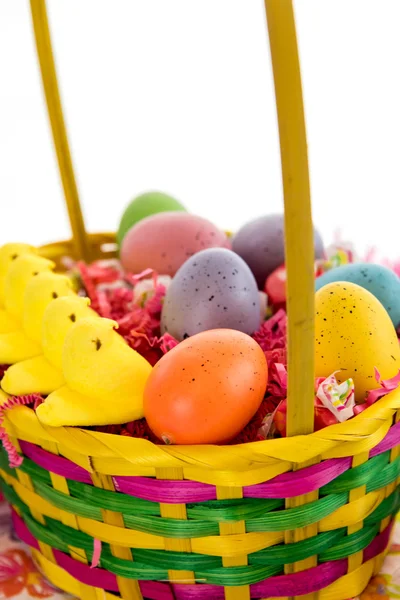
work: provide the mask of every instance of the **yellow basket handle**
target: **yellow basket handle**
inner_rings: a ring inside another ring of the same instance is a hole
[[[64,120],[54,60],[50,34],[45,0],[31,0],[30,3],[35,37],[38,56],[47,106],[63,189],[68,212],[76,255],[85,260],[90,260],[90,249],[80,204],[78,192]]]
[[[285,246],[287,273],[288,341],[288,402],[287,435],[307,434],[313,430],[314,399],[314,250],[306,135],[299,58],[292,0],[265,0],[275,88],[280,140],[285,213]],[[50,37],[45,0],[30,0],[36,43],[46,100],[71,227],[77,255],[86,260],[90,260],[90,249],[82,215],[63,116]]]
[[[274,78],[280,141],[285,215],[285,256],[287,275],[288,343],[288,372],[287,435],[307,434],[313,431],[314,408],[314,241],[311,208],[307,146],[301,78],[295,23],[292,0],[265,0]]]

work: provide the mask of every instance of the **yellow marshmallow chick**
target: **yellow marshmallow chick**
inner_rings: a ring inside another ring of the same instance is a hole
[[[37,254],[36,248],[27,244],[19,243],[8,243],[0,247],[0,308],[4,308],[4,282],[7,271],[13,261],[20,256],[24,254]]]
[[[37,410],[37,416],[44,425],[53,426],[89,426],[125,423],[143,417],[143,394],[145,385],[152,369],[151,365],[125,342],[113,329],[118,326],[114,321],[102,318],[86,318],[76,322],[67,335],[63,351],[63,372],[67,385],[53,392]]]
[[[7,270],[4,280],[4,303],[5,309],[0,310],[0,333],[4,333],[16,330],[21,326],[23,311],[23,303],[26,286],[33,277],[44,271],[51,271],[55,268],[55,264],[51,261],[33,254],[22,254],[12,261]]]
[[[90,300],[76,295],[68,295],[56,299],[49,304],[44,312],[41,329],[41,336],[42,354],[33,358],[22,361],[9,367],[2,380],[2,388],[11,395],[22,395],[36,393],[46,395],[63,386],[65,382],[62,371],[62,353],[65,339],[67,334],[75,322],[86,317],[96,317],[96,313],[89,308]]]
[[[8,333],[0,334],[0,364],[13,364],[41,354],[41,326],[45,309],[55,298],[74,294],[71,281],[67,276],[48,272],[42,272],[30,280],[26,287],[24,294],[22,324],[20,329]]]

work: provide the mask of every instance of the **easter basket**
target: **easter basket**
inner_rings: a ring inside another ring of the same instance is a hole
[[[0,457],[0,486],[11,507],[15,532],[32,550],[33,559],[50,582],[71,595],[84,599],[121,597],[127,600],[242,600],[272,598],[318,598],[326,600],[345,600],[361,593],[373,575],[379,572],[390,538],[393,522],[400,505],[398,485],[400,473],[399,440],[400,390],[393,391],[351,420],[314,432],[314,290],[313,241],[304,117],[294,16],[291,0],[265,0],[277,103],[284,189],[288,314],[288,362],[287,437],[237,445],[205,446],[155,445],[149,441],[72,427],[45,427],[32,409],[19,405],[4,413],[4,424],[13,445],[24,459],[18,468],[10,468],[4,448]],[[52,128],[74,239],[45,246],[40,252],[61,266],[60,258],[67,255],[90,260],[114,255],[114,234],[86,234],[80,209],[59,98],[44,0],[30,0],[36,41]]]

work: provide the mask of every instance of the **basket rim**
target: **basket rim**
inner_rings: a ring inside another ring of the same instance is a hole
[[[254,471],[254,476],[257,481],[265,480],[265,475],[255,475],[267,467],[270,478],[304,463],[314,463],[326,459],[347,457],[371,450],[385,437],[393,422],[393,416],[400,408],[400,390],[399,387],[350,420],[327,427],[312,434],[252,442],[232,446],[200,445],[187,446],[169,445],[156,445],[148,440],[92,431],[76,427],[48,427],[41,424],[34,410],[25,406],[17,406],[5,413],[5,425],[13,438],[34,443],[54,452],[55,444],[59,452],[90,472],[95,472],[94,460],[103,463],[113,459],[125,459],[129,464],[151,469],[178,468],[236,472]]]

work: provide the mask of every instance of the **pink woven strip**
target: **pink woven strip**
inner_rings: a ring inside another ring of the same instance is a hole
[[[257,583],[250,586],[251,598],[282,597],[301,595],[316,592],[326,587],[347,573],[348,559],[343,559],[321,564],[316,567],[297,573],[272,577],[262,582]],[[142,594],[150,600],[215,600],[224,600],[224,589],[220,586],[204,584],[170,584],[158,582],[140,582]],[[69,556],[55,549],[54,554],[58,564],[80,582],[114,592],[118,591],[116,576],[103,569],[91,569],[90,566],[76,561]],[[383,532],[379,534],[364,551],[364,561],[370,560],[382,552],[388,544],[392,527],[392,522]],[[38,548],[38,544],[21,518],[13,511],[12,515],[15,531],[22,541],[34,548]]]
[[[25,441],[20,441],[20,447],[25,456],[30,459],[44,469],[71,480],[77,481],[92,485],[92,480],[89,473],[81,467],[75,464],[70,460],[57,455],[52,454],[33,444]]]
[[[244,497],[251,498],[288,498],[307,493],[318,489],[332,481],[351,467],[351,458],[331,459],[295,472],[284,473],[267,482],[243,487]],[[202,502],[216,499],[216,493],[215,486],[191,481],[165,481],[142,477],[117,476],[113,478],[116,489],[121,492],[143,499],[156,502],[175,503],[187,503]],[[73,480],[88,484],[92,484],[89,473],[67,459],[52,454],[31,443],[20,441],[21,449],[25,455],[44,469]],[[371,458],[395,447],[398,443],[400,432],[400,421],[391,428],[386,436],[370,453]]]

